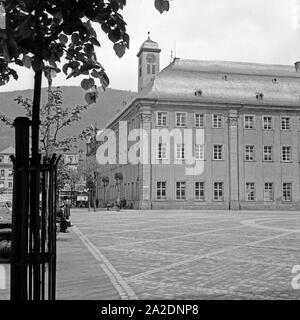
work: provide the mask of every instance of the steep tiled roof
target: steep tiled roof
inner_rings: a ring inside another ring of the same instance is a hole
[[[139,95],[140,98],[162,99],[180,101],[227,103],[285,106],[295,106],[300,107],[300,73],[297,73],[293,66],[271,65],[236,62],[184,60],[176,59],[172,63],[159,73],[155,79],[144,88]],[[257,99],[256,95],[262,93],[263,99]]]
[[[108,125],[112,124],[121,115],[138,99],[147,99],[163,101],[181,102],[202,103],[233,104],[282,107],[284,106],[300,108],[300,75],[293,66],[250,63],[221,61],[206,61],[173,59],[175,60],[164,69],[139,93],[117,114],[111,120]],[[263,94],[263,99],[257,99],[256,95]]]

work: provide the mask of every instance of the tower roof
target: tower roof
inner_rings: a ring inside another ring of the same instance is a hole
[[[148,32],[148,37],[146,41],[144,41],[139,50],[137,57],[139,57],[143,51],[152,52],[161,52],[161,49],[159,49],[159,46],[157,42],[153,41],[150,37],[150,32]]]

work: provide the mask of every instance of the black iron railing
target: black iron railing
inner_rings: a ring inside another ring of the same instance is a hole
[[[41,160],[33,159],[29,157],[29,134],[30,120],[27,118],[17,118],[14,124],[16,132],[16,155],[11,157],[14,167],[14,181],[12,225],[11,280],[11,300],[55,300],[56,282],[56,225],[57,191],[56,187],[57,175],[57,165],[60,158],[54,155],[50,158],[45,157]]]

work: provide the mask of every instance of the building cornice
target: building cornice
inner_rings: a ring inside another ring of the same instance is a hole
[[[118,115],[113,120],[108,123],[107,128],[114,126],[116,123],[128,115],[133,109],[139,105],[153,107],[169,106],[176,107],[203,107],[227,110],[232,109],[236,109],[240,110],[245,109],[251,109],[259,111],[274,111],[278,112],[279,111],[300,112],[300,106],[286,105],[277,105],[264,103],[263,105],[254,104],[230,103],[226,102],[222,103],[216,102],[206,102],[182,100],[182,101],[167,99],[140,98],[139,98],[136,98],[131,104]]]
[[[138,58],[144,51],[149,52],[160,53],[161,51],[161,49],[149,48],[141,48],[138,53],[137,56]]]

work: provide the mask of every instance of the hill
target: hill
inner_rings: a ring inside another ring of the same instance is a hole
[[[72,126],[65,129],[62,136],[70,136],[78,134],[85,128],[91,124],[97,123],[97,128],[103,128],[108,121],[119,111],[123,108],[123,101],[128,101],[136,94],[135,92],[112,89],[107,89],[106,91],[100,93],[97,103],[89,106],[87,110],[82,113],[82,118],[79,122],[75,122]],[[18,116],[24,115],[23,109],[13,100],[17,97],[20,96],[32,98],[33,92],[32,90],[26,90],[22,91],[16,91],[0,93],[0,112],[13,119]],[[68,107],[85,104],[84,99],[84,91],[79,87],[71,87],[63,86],[61,89],[63,93],[64,104]],[[0,122],[0,151],[10,145],[14,145],[14,130],[6,126],[4,123]],[[42,100],[45,104],[47,97],[47,89],[42,89]],[[79,147],[85,147],[82,142]]]

